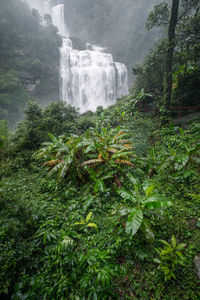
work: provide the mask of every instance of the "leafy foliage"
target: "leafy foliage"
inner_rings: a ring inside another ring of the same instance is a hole
[[[32,12],[26,3],[20,0],[13,0],[11,1],[1,1],[0,6],[0,33],[1,37],[0,54],[0,112],[0,119],[5,119],[9,121],[9,125],[13,125],[22,117],[24,108],[30,98],[40,98],[39,101],[44,103],[48,95],[55,96],[54,100],[58,100],[58,73],[57,73],[59,61],[59,47],[61,44],[61,40],[57,33],[57,29],[50,23],[45,26],[41,26],[39,12]],[[30,85],[35,86],[34,93],[30,93],[29,88]]]
[[[155,262],[159,264],[159,266],[160,270],[164,272],[165,277],[165,281],[169,280],[172,278],[176,279],[175,272],[178,264],[179,265],[184,265],[185,259],[184,255],[182,253],[186,245],[187,244],[177,244],[177,242],[175,237],[174,234],[171,238],[171,246],[168,242],[161,240],[162,244],[164,244],[164,248],[162,249],[163,248],[156,249],[160,257],[160,259],[155,259]]]
[[[49,140],[48,134],[50,131],[54,134],[61,135],[65,133],[67,134],[74,133],[78,130],[78,126],[76,122],[77,121],[78,113],[76,109],[72,107],[59,102],[55,103],[51,103],[48,107],[42,108],[38,103],[34,102],[29,102],[26,109],[25,114],[25,120],[18,125],[14,139],[16,151],[20,151],[23,149],[33,150],[38,148],[42,142]]]
[[[198,123],[183,132],[173,127],[164,127],[153,134],[151,130],[143,129],[152,123],[134,116],[126,114],[126,119],[121,119],[123,129],[106,127],[101,129],[98,122],[96,129],[92,128],[80,136],[72,135],[56,137],[50,134],[50,142],[46,142],[37,154],[46,162],[46,166],[52,170],[60,164],[55,160],[65,159],[65,164],[68,164],[70,172],[57,184],[53,177],[45,177],[46,172],[30,155],[26,159],[26,152],[18,153],[16,157],[7,156],[1,162],[0,200],[1,210],[1,238],[0,242],[1,254],[0,290],[3,296],[8,292],[8,297],[33,299],[37,298],[64,299],[76,298],[83,299],[117,299],[119,295],[123,298],[140,297],[147,299],[153,296],[159,298],[167,299],[165,295],[172,297],[175,291],[179,298],[186,298],[198,299],[196,275],[192,272],[194,256],[199,248],[198,216],[200,209],[198,198],[198,166],[190,159],[187,168],[193,174],[186,178],[180,169],[179,179],[171,177],[173,164],[159,171],[168,154],[168,149],[175,149],[177,158],[185,152],[185,144],[191,149],[197,144],[199,129]],[[166,285],[160,272],[153,263],[154,255],[152,247],[159,249],[159,239],[165,239],[175,234],[178,240],[184,240],[190,247],[185,251],[187,259],[179,273],[178,260],[176,256],[178,244],[173,248],[173,259],[160,258],[160,266],[166,266],[177,278],[176,285],[171,281]],[[138,154],[145,153],[143,158],[136,157],[130,147],[140,150],[141,142],[137,130],[125,131],[125,126],[142,130],[144,134],[145,151],[137,150]],[[115,162],[127,155],[126,159],[135,165],[135,167]],[[149,141],[156,141],[153,150],[149,149]],[[30,120],[35,114],[34,110],[30,110]],[[94,166],[91,161],[103,159]],[[7,134],[2,124],[1,134]],[[115,108],[109,114],[117,114]],[[151,179],[147,179],[152,168]],[[103,116],[97,116],[101,123]],[[182,268],[187,276],[182,276]],[[196,158],[198,152],[192,154]],[[187,290],[182,287],[187,285]]]
[[[88,112],[80,116],[74,108],[56,102],[42,109],[35,101],[28,104],[24,121],[19,124],[16,132],[10,135],[6,121],[0,121],[0,262],[0,298],[19,299],[133,299],[199,299],[200,295],[198,279],[194,271],[193,260],[200,248],[199,149],[199,122],[187,123],[182,126],[166,125],[161,127],[159,119],[154,120],[150,114],[144,115],[137,111],[138,102],[148,103],[163,97],[163,72],[167,47],[163,41],[147,58],[143,67],[135,70],[142,81],[137,81],[137,91],[132,90],[130,95],[118,101],[116,105],[104,110],[99,106],[97,113]],[[198,1],[185,1],[181,2],[181,16],[177,29],[176,63],[173,76],[175,102],[184,88],[190,90],[185,81],[188,75],[191,84],[198,73],[198,42],[192,47],[195,29],[198,38],[198,9]],[[47,66],[50,57],[48,52],[43,60],[42,56],[30,54],[30,61],[17,60],[18,69],[31,67],[35,76],[44,75],[52,65]],[[0,76],[2,95],[7,88],[12,94],[17,89],[22,89],[20,75],[16,70],[6,66]],[[53,35],[51,42],[44,45],[44,50],[55,42],[58,47],[55,28],[51,26],[51,20],[46,16],[47,25],[43,33]],[[39,12],[27,9],[30,18],[34,23],[35,34],[41,32]],[[120,2],[116,1],[117,12],[124,18],[122,12],[127,6],[129,1],[125,2],[123,9]],[[18,40],[17,30],[16,36],[2,35],[3,39]],[[22,3],[13,1],[18,15]],[[102,6],[95,2],[90,11],[94,11]],[[83,1],[74,1],[70,6],[74,8],[77,3],[83,6]],[[148,3],[142,1],[137,7],[142,7]],[[4,1],[4,5],[9,12],[8,1]],[[35,151],[39,161],[34,159],[32,155]],[[108,26],[101,21],[102,25],[100,31]],[[5,21],[5,17],[0,23],[0,31]],[[7,62],[16,58],[13,53]],[[3,55],[11,55],[10,51],[5,51]],[[3,42],[0,46],[1,52],[5,44]],[[157,260],[153,249],[157,249]],[[108,20],[107,13],[103,18]],[[111,5],[109,1],[102,3]],[[163,8],[162,13],[168,14]],[[138,30],[138,37],[142,39]],[[107,5],[102,8],[104,12]]]
[[[95,192],[99,191],[104,192],[104,185],[103,180],[111,178],[115,178],[118,185],[121,185],[118,175],[124,172],[126,166],[134,167],[134,165],[131,161],[131,156],[133,156],[132,147],[129,140],[125,139],[129,133],[121,131],[119,127],[115,129],[108,128],[102,128],[101,132],[87,131],[84,135],[80,136],[62,137],[58,139],[51,135],[52,142],[44,144],[44,148],[39,150],[36,155],[37,158],[46,158],[51,160],[46,161],[45,165],[50,166],[50,174],[58,173],[58,182],[67,175],[65,174],[69,174],[71,179],[77,177],[84,182],[84,173],[87,177],[87,172],[95,182]]]
[[[119,190],[118,192],[125,200],[129,200],[132,204],[136,204],[134,208],[123,208],[120,212],[121,215],[125,215],[128,214],[128,218],[126,224],[126,232],[132,235],[135,235],[141,226],[145,234],[147,239],[153,239],[154,235],[150,225],[151,221],[149,218],[152,214],[151,210],[158,209],[162,207],[170,206],[171,202],[158,194],[154,192],[155,186],[152,184],[148,183],[143,186],[143,189],[145,193],[145,197],[139,193],[141,188],[140,183],[136,180],[128,173],[128,177],[134,184],[134,191],[127,191],[123,189]]]
[[[174,52],[173,69],[173,77],[177,79],[172,84],[173,92],[172,101],[172,105],[181,106],[193,106],[197,105],[197,99],[199,83],[198,68],[199,70],[199,25],[199,1],[180,1],[179,13],[175,39],[173,39]],[[163,89],[167,87],[164,82],[165,74],[165,68],[167,60],[167,52],[169,48],[165,36],[160,42],[156,44],[154,48],[146,57],[142,66],[137,66],[133,68],[133,72],[136,76],[136,81],[135,85],[136,89],[144,88],[146,92],[152,93],[156,96],[155,100],[160,104],[163,104],[160,100],[163,96]],[[151,12],[147,21],[147,25],[148,29],[156,27],[164,26],[165,29],[169,22],[169,13],[171,4],[168,0],[154,6],[154,10]]]

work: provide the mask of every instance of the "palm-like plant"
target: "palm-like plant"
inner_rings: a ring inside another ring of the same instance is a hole
[[[87,169],[93,169],[98,173],[101,165],[102,176],[105,176],[108,172],[112,172],[112,177],[115,176],[122,166],[129,166],[133,167],[135,165],[131,162],[130,158],[134,156],[130,142],[127,138],[129,132],[121,131],[119,127],[115,129],[103,128],[100,133],[97,132],[87,131],[85,135],[79,136],[61,137],[57,138],[50,134],[51,142],[45,143],[43,145],[44,147],[39,150],[35,155],[36,158],[45,158],[46,162],[43,164],[50,167],[50,175],[58,172],[58,182],[69,173],[73,176],[83,177],[83,173],[91,174]],[[115,173],[112,169],[116,169]]]
[[[91,138],[91,144],[85,149],[84,153],[96,157],[93,159],[82,162],[82,166],[88,165],[91,166],[95,166],[99,164],[120,164],[125,165],[134,166],[129,157],[133,154],[132,147],[130,141],[126,138],[129,134],[128,132],[120,130],[120,128],[118,127],[114,129],[110,129],[108,128],[103,128],[100,134],[96,132],[92,133]]]
[[[50,166],[50,170],[49,175],[56,173],[58,173],[57,180],[60,181],[68,172],[72,175],[76,174],[81,179],[80,165],[81,153],[82,142],[81,144],[81,137],[75,136],[75,135],[68,138],[62,137],[57,138],[51,134],[49,134],[50,138],[51,138],[52,142],[43,143],[44,147],[39,150],[35,155],[36,158],[45,158],[46,162],[42,165],[46,166]]]

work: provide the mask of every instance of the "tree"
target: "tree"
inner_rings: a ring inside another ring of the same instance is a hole
[[[78,113],[75,108],[64,104],[60,102],[52,103],[48,107],[42,108],[37,102],[29,102],[25,111],[25,118],[23,122],[19,123],[15,134],[14,139],[16,150],[20,151],[25,150],[31,150],[38,149],[42,142],[49,141],[48,133],[50,132],[59,136],[63,134],[67,135],[76,133],[78,125],[77,124]]]
[[[59,82],[58,78],[59,64],[59,47],[61,44],[61,38],[57,33],[57,29],[50,21],[50,16],[46,15],[45,18],[46,26],[41,26],[41,18],[37,10],[32,11],[28,6],[27,1],[15,0],[4,1],[0,0],[0,35],[1,39],[0,46],[0,119],[5,119],[9,121],[9,126],[12,126],[23,117],[23,111],[28,101],[33,95],[29,89],[29,84],[35,84],[34,97],[46,105],[52,98],[59,99]]]
[[[165,63],[167,44],[165,40],[163,40],[157,44],[154,49],[150,51],[146,57],[142,66],[137,66],[133,68],[133,73],[136,77],[135,83],[134,86],[138,91],[144,88],[145,92],[153,94],[155,97],[163,93],[163,85],[165,69]]]
[[[165,89],[166,95],[166,108],[169,109],[171,100],[172,88],[172,72],[173,58],[175,42],[175,32],[177,23],[179,6],[179,0],[173,0],[172,6],[171,13],[170,21],[168,31],[168,47],[166,65],[166,72],[165,85],[166,91]]]
[[[152,55],[148,55],[143,66],[140,70],[136,83],[142,78],[146,85],[144,89],[148,91],[153,88],[154,90],[161,91],[159,96],[162,96],[162,91],[161,84],[164,88],[165,96],[165,105],[167,109],[170,107],[172,100],[174,100],[174,90],[172,94],[172,87],[180,90],[180,77],[182,77],[183,81],[188,78],[187,73],[189,71],[191,80],[195,82],[196,88],[199,84],[199,80],[191,76],[191,69],[199,69],[199,64],[200,58],[199,54],[200,44],[199,42],[200,32],[199,22],[200,18],[200,2],[197,0],[171,0],[173,1],[167,0],[155,6],[153,11],[150,14],[147,21],[147,29],[163,26],[166,30],[166,38],[162,42],[165,46],[162,60],[157,59],[156,48],[152,51]],[[183,90],[176,92],[176,102],[181,103],[183,98],[185,103],[190,102],[194,99],[194,92],[191,96],[187,88],[187,94],[185,95]],[[156,73],[154,70],[153,66],[156,66]],[[153,80],[153,86],[152,81],[153,77],[157,80]],[[158,79],[162,79],[162,83]],[[193,91],[192,87],[189,91]],[[153,65],[152,62],[151,56],[153,59]],[[155,77],[155,73],[158,75]],[[188,86],[191,86],[189,82]],[[171,2],[172,5],[168,4]]]

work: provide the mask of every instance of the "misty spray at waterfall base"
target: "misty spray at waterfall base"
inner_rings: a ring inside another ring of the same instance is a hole
[[[92,45],[88,45],[88,49],[80,51],[73,49],[72,42],[69,37],[69,31],[66,24],[64,16],[64,4],[58,4],[52,7],[50,6],[48,1],[44,1],[33,0],[29,2],[31,7],[37,8],[41,15],[47,13],[51,15],[53,24],[57,27],[62,38],[62,46],[60,49],[60,100],[79,108],[82,113],[88,110],[95,111],[98,106],[108,107],[116,102],[116,99],[128,94],[128,76],[126,67],[123,63],[114,62],[111,54],[103,52],[103,48]]]

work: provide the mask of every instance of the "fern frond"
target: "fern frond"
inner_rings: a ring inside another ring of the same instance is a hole
[[[64,164],[60,169],[60,170],[57,177],[57,182],[60,182],[60,179],[65,177],[66,174],[68,170],[67,166]]]
[[[101,159],[94,159],[86,161],[81,164],[81,167],[88,165],[99,163],[103,163],[103,160]]]
[[[78,142],[79,143],[75,146],[78,148],[80,148],[91,145],[91,141],[89,140],[85,140]]]
[[[87,154],[91,151],[95,150],[95,146],[94,141],[92,144],[91,141],[89,146],[88,144],[88,146],[84,151],[85,154]]]
[[[129,136],[129,132],[121,131],[113,138],[113,140],[118,142],[120,137],[121,140],[123,138],[121,137],[126,138]]]
[[[117,158],[121,157],[126,158],[124,157],[134,154],[130,151],[125,151],[121,150],[112,155],[112,158]]]
[[[192,160],[198,164],[200,164],[200,158],[196,157],[191,157],[191,161]]]
[[[135,167],[135,165],[129,161],[128,160],[124,160],[118,159],[117,158],[116,163],[125,165],[129,165],[130,166]]]
[[[100,154],[98,154],[98,159],[102,160],[102,155]]]
[[[62,168],[65,163],[66,162],[62,161],[56,165],[54,166],[56,167],[54,167],[50,170],[49,175],[50,176],[57,172],[60,168]]]
[[[53,134],[49,133],[48,134],[48,135],[54,143],[57,143],[59,141],[57,139]]]
[[[116,139],[120,136],[124,134],[124,131],[120,131],[117,135],[114,136],[114,139]]]
[[[132,149],[134,148],[130,145],[132,144],[123,144],[124,147],[128,149]]]
[[[47,166],[45,165],[50,166],[54,166],[59,163],[62,161],[58,159],[57,159],[55,160],[48,161],[43,164],[43,166]]]
[[[124,144],[129,144],[131,142],[128,140],[118,140],[117,143]]]
[[[106,150],[110,153],[114,153],[113,154],[117,152],[118,150],[114,148],[109,148]]]

